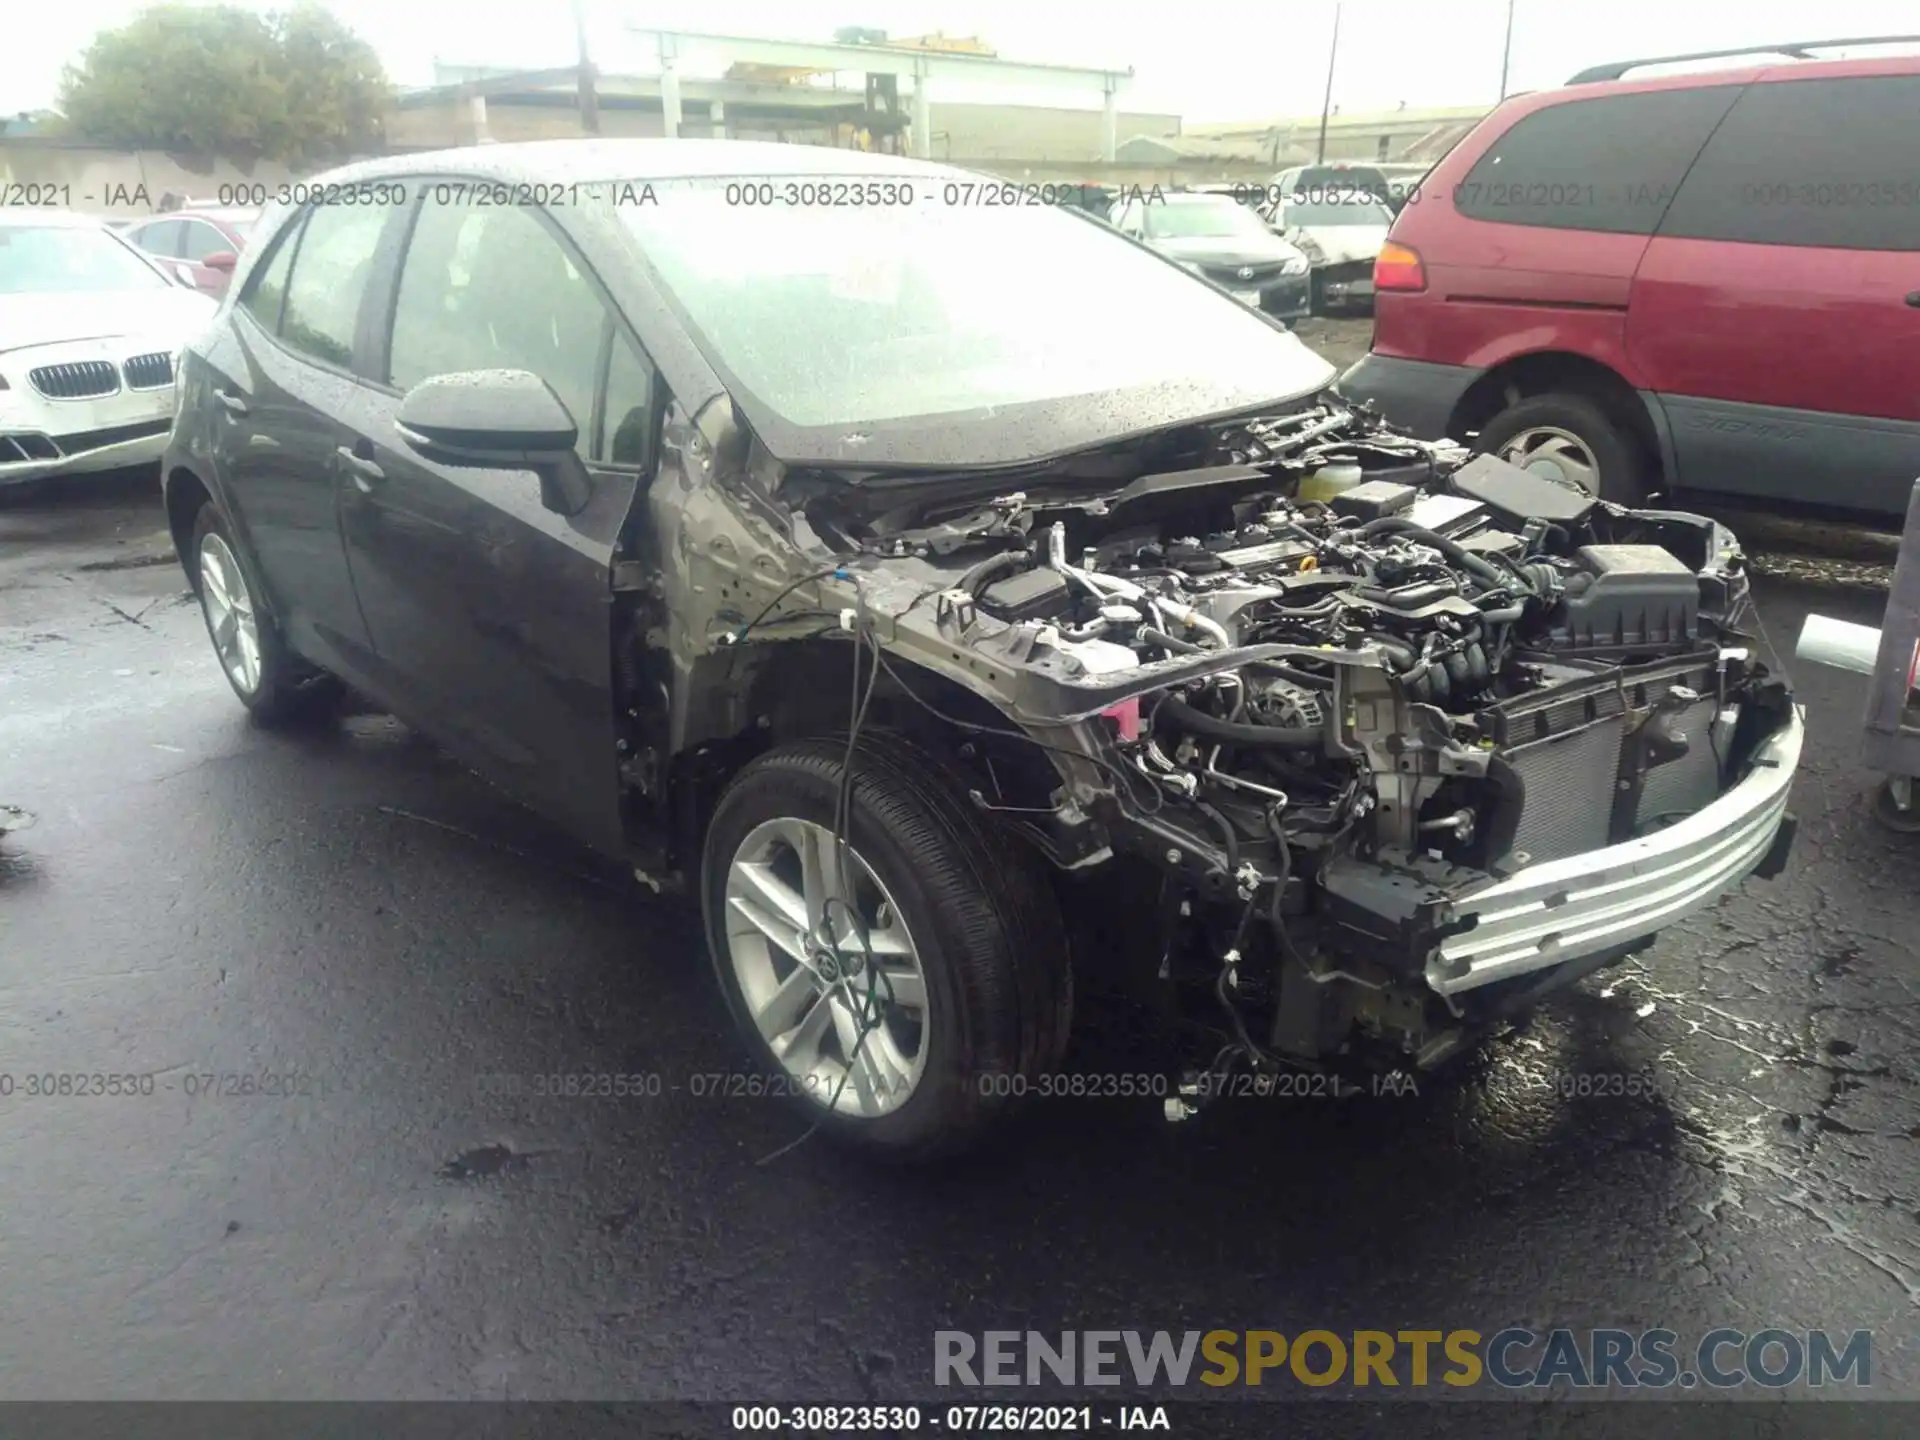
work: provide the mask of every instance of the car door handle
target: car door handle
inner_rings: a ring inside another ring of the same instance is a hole
[[[1905,297],[1905,302],[1909,307],[1920,308],[1920,289],[1909,293]]]
[[[226,390],[216,389],[213,393],[219,404],[231,414],[241,416],[247,415],[250,409],[243,398]]]
[[[377,482],[385,479],[384,471],[372,458],[358,454],[353,447],[342,445],[337,448],[335,453],[342,464],[352,473],[356,483],[363,491],[370,488],[369,482]]]

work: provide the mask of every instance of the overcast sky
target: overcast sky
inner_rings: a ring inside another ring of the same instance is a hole
[[[585,0],[596,62],[606,71],[654,71],[652,42],[626,32],[632,22],[762,37],[823,40],[844,25],[872,26],[900,36],[934,31],[983,37],[1007,59],[1134,69],[1122,108],[1180,114],[1191,124],[1318,113],[1335,8],[1333,0],[1145,0],[1130,4],[1027,0]],[[1920,7],[1911,0],[1830,0],[1820,5],[1774,3],[1720,4],[1702,0],[1516,0],[1511,90],[1553,87],[1584,66],[1610,60],[1755,44],[1920,32]],[[1345,0],[1333,102],[1348,113],[1416,106],[1489,104],[1497,97],[1507,0]],[[376,47],[396,84],[428,84],[434,62],[538,67],[572,62],[576,50],[567,0],[331,0],[330,8]],[[50,106],[63,65],[81,54],[97,31],[123,23],[143,6],[136,0],[67,0],[30,7],[34,19],[6,24],[7,65],[0,72],[0,114]],[[1042,90],[956,89],[950,82],[934,92],[944,98],[1093,104]],[[686,74],[718,73],[689,59]],[[273,9],[272,0],[242,0],[252,8]]]

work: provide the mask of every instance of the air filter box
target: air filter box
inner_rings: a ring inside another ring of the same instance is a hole
[[[1581,570],[1567,577],[1564,595],[1565,619],[1556,629],[1556,648],[1569,651],[1636,650],[1692,645],[1698,638],[1699,581],[1692,569],[1659,545],[1605,544],[1583,547],[1576,554]]]
[[[1335,514],[1368,522],[1407,511],[1419,496],[1418,490],[1412,486],[1377,480],[1360,484],[1334,495],[1329,504]]]
[[[985,587],[978,596],[979,607],[988,614],[1010,623],[1028,620],[1051,619],[1068,610],[1071,597],[1065,577],[1051,568],[1039,567],[997,580]]]
[[[1521,532],[1527,521],[1535,519],[1570,527],[1584,520],[1597,503],[1592,496],[1529,472],[1493,455],[1479,455],[1450,476],[1451,489],[1488,505],[1506,528]]]

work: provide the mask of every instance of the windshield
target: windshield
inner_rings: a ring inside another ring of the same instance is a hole
[[[89,227],[0,225],[0,293],[13,294],[115,291],[167,288],[170,283],[123,243],[107,232]]]
[[[920,420],[913,440],[930,464],[983,464],[1060,452],[1150,428],[1306,394],[1330,382],[1331,367],[1254,312],[1096,222],[1047,206],[982,206],[964,201],[976,183],[933,176],[859,176],[859,187],[893,191],[896,203],[865,207],[728,203],[728,196],[754,189],[846,187],[811,175],[773,181],[653,184],[659,203],[618,206],[716,369],[786,426],[805,428]],[[814,454],[867,440],[836,434],[789,448]]]
[[[1197,202],[1175,200],[1160,204],[1147,204],[1143,206],[1144,234],[1150,238],[1271,238],[1271,231],[1251,210],[1229,197],[1217,201]]]

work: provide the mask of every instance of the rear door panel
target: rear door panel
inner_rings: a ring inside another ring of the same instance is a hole
[[[336,416],[350,408],[358,385],[352,376],[282,342],[289,268],[297,268],[307,218],[291,220],[249,281],[248,293],[230,310],[205,352],[217,403],[215,466],[231,519],[258,573],[255,577],[286,636],[300,653],[349,679],[363,678],[370,655],[369,639],[353,587],[338,526],[335,450],[339,443]]]
[[[1483,368],[1529,353],[1564,351],[1599,360],[1638,384],[1627,350],[1626,320],[1633,284],[1653,232],[1698,151],[1740,91],[1735,84],[1676,89],[1660,88],[1587,98],[1575,94],[1520,114],[1471,158],[1445,167],[1402,211],[1392,234],[1420,251],[1429,281],[1424,295],[1381,297],[1373,349],[1381,354]]]
[[[1920,185],[1906,157],[1920,136],[1920,77],[1878,76],[1820,80],[1762,79],[1746,91],[1691,171],[1636,277],[1628,349],[1671,417],[1680,485],[1902,513],[1912,479],[1920,473],[1920,388],[1913,379],[1920,342],[1920,310],[1906,301],[1920,286]]]

